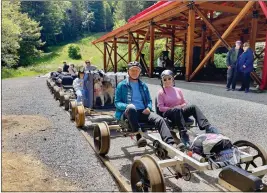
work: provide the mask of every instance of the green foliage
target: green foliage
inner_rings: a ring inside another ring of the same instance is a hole
[[[3,31],[2,52],[2,58],[3,66],[9,66],[9,67],[13,66],[26,65],[30,63],[34,58],[40,54],[38,48],[43,45],[40,39],[40,32],[41,28],[38,23],[30,19],[27,14],[20,12],[20,3],[18,2],[13,3],[9,2],[3,2],[2,7],[4,12],[3,17],[3,23],[4,27]]]
[[[102,1],[92,1],[88,3],[88,9],[93,12],[94,12],[95,22],[94,20],[94,25],[93,25],[91,30],[94,32],[101,32],[105,31],[105,14],[104,5]]]
[[[73,59],[81,59],[82,58],[80,53],[80,49],[79,46],[73,44],[69,46],[68,51],[68,56]]]
[[[214,61],[216,68],[225,68],[227,67],[226,63],[226,59],[227,53],[223,53],[221,54],[214,54]]]

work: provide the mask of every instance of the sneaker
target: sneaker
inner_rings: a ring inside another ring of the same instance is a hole
[[[206,129],[206,133],[214,133],[219,134],[219,130],[213,126],[210,126],[210,127]]]
[[[227,88],[226,91],[230,91],[230,88]]]
[[[249,91],[249,89],[245,89],[245,93],[248,93]]]
[[[142,137],[138,139],[137,141],[137,145],[140,149],[140,147],[145,147],[147,144],[147,142],[145,138],[143,137]]]
[[[235,88],[232,88],[232,91],[235,91]]]
[[[186,130],[182,131],[181,130],[180,135],[181,139],[180,139],[182,143],[186,146],[189,146],[187,145],[191,143],[190,142],[189,135],[188,135]]]

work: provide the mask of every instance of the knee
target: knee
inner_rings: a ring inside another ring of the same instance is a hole
[[[127,111],[136,111],[136,109],[135,105],[131,104],[129,104],[126,108]]]
[[[198,108],[197,106],[193,104],[194,105],[189,105],[189,108],[195,109],[199,109]]]

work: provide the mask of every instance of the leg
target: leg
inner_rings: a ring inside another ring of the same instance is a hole
[[[138,131],[140,127],[139,123],[138,122],[139,117],[138,113],[139,114],[134,105],[132,105],[128,107],[127,108],[123,114],[122,116],[123,120],[128,119],[129,123],[130,126],[133,132],[138,132]]]
[[[82,91],[81,90],[77,90],[76,92],[77,98],[77,102],[82,102]]]
[[[189,137],[187,133],[187,130],[185,125],[185,121],[183,116],[182,111],[181,109],[175,108],[176,109],[171,109],[165,112],[163,116],[169,119],[173,122],[173,125],[178,127],[179,131],[179,134],[182,142],[185,144],[189,143]]]
[[[227,70],[227,86],[226,86],[229,90],[232,83],[233,76],[233,72],[234,68],[231,67],[231,68]]]
[[[237,70],[238,69],[233,69],[233,77],[232,84],[232,88],[234,91],[236,87],[236,83],[239,73]]]
[[[246,72],[245,74],[244,72],[244,84],[245,92],[249,92],[250,82],[250,72]]]
[[[187,117],[193,116],[196,120],[199,126],[200,130],[208,129],[210,127],[210,123],[209,122],[200,109],[195,105],[188,105],[190,106],[186,106],[182,111],[182,115],[183,113],[184,118],[189,118]]]
[[[244,91],[245,89],[245,77],[243,72],[240,72],[241,80],[242,81],[241,88],[240,87],[239,91]]]
[[[160,116],[155,113],[151,112],[148,116],[148,121],[155,124],[155,126],[158,130],[161,136],[162,140],[168,144],[174,144],[174,141],[169,129],[164,119]]]

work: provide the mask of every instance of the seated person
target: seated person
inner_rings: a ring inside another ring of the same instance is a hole
[[[172,61],[167,57],[169,56],[164,56],[165,68],[169,70],[174,70],[174,66],[173,61]]]
[[[68,72],[69,66],[69,64],[68,66],[66,61],[64,61],[63,64],[63,72]]]
[[[82,102],[83,90],[83,85],[84,79],[83,81],[84,76],[84,72],[83,71],[79,71],[78,73],[78,77],[73,81],[73,87],[75,91],[77,97],[77,101],[78,103],[82,103],[83,101]]]
[[[160,56],[157,60],[157,66],[163,68],[165,67],[165,63],[163,59],[163,56]]]
[[[136,134],[138,148],[139,147],[143,147],[147,144],[146,140],[142,135],[145,131],[141,129],[140,122],[144,122],[153,123],[161,136],[162,140],[166,143],[174,146],[174,140],[166,123],[164,119],[160,116],[153,112],[151,112],[152,108],[152,102],[149,91],[147,85],[140,80],[139,77],[142,67],[137,61],[128,63],[128,74],[127,78],[119,83],[116,90],[115,98],[115,102],[116,109],[115,118],[118,120],[123,120],[128,119],[131,128],[133,132],[138,132],[137,136]]]
[[[85,63],[84,72],[88,72],[97,70],[98,69],[94,66],[90,64],[92,63],[88,60],[86,60]]]
[[[52,75],[52,81],[53,79],[56,83],[60,84],[61,83],[63,74],[61,66],[60,68],[59,66],[57,72],[54,72]]]
[[[77,71],[74,65],[75,64],[71,64],[69,68],[68,69],[69,74],[72,76],[77,76]]]
[[[218,132],[216,128],[212,127],[211,125],[200,109],[195,105],[187,105],[182,92],[180,88],[174,87],[174,80],[172,71],[168,70],[164,70],[161,75],[161,83],[162,89],[159,90],[157,99],[158,101],[158,105],[159,111],[163,113],[163,117],[165,117],[171,120],[175,126],[178,126],[181,140],[187,148],[189,145],[189,137],[186,130],[185,119],[188,119],[191,115],[195,118],[200,130],[206,130],[207,133],[214,133]]]

